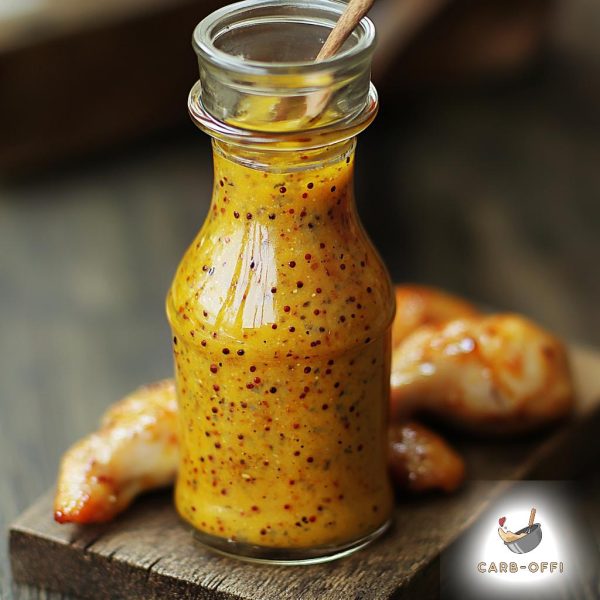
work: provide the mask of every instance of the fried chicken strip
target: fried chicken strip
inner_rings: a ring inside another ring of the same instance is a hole
[[[388,457],[391,475],[397,487],[417,493],[435,490],[439,490],[450,493],[456,490],[462,483],[465,477],[465,467],[464,462],[458,453],[452,448],[438,435],[423,425],[412,421],[391,426],[389,430],[389,452]]]
[[[391,380],[391,403],[393,419],[401,420],[420,411],[434,414],[445,420],[478,432],[491,431],[503,433],[527,430],[565,416],[572,408],[574,396],[566,349],[558,339],[522,316],[510,314],[501,314],[457,319],[441,324],[420,327],[399,344],[393,352]]]
[[[399,346],[410,334],[423,325],[434,325],[459,318],[476,316],[481,314],[474,305],[456,296],[430,286],[411,284],[395,286],[396,308],[396,313],[392,327],[392,348]]]
[[[107,521],[126,508],[140,492],[168,485],[173,482],[178,464],[177,421],[177,407],[174,382],[169,379],[140,388],[109,408],[103,417],[100,429],[79,441],[67,451],[61,462],[54,505],[54,519],[61,523],[86,523]]]

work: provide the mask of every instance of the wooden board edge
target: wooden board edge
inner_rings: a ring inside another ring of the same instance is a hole
[[[168,597],[184,600],[239,600],[240,597],[219,591],[202,588],[191,581],[184,581],[158,572],[154,569],[159,561],[153,562],[145,569],[113,557],[113,553],[106,556],[48,538],[43,538],[17,526],[12,526],[9,532],[10,561],[13,579],[16,584],[32,585],[44,589],[70,594],[80,598],[92,600],[123,598],[130,600],[163,600]]]

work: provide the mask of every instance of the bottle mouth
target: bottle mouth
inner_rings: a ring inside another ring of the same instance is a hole
[[[337,54],[316,64],[314,60],[329,33],[346,7],[345,3],[334,0],[320,0],[316,2],[301,2],[286,0],[244,0],[224,7],[210,14],[197,25],[193,34],[193,46],[199,58],[222,68],[227,68],[245,74],[277,74],[293,72],[316,72],[338,68],[351,60],[358,60],[365,56],[369,58],[374,48],[375,29],[371,20],[364,17]]]
[[[198,58],[200,79],[190,94],[189,108],[193,119],[204,129],[211,130],[206,124],[210,118],[228,127],[254,132],[285,134],[346,125],[364,113],[376,100],[376,94],[370,83],[370,67],[375,39],[375,28],[368,18],[363,18],[336,55],[319,63],[314,60],[329,33],[346,7],[345,3],[335,0],[313,0],[302,2],[287,0],[246,0],[220,8],[200,22],[193,33],[193,45]],[[315,118],[307,119],[307,107],[323,102]]]

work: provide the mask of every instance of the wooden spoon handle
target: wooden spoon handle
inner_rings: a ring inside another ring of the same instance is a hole
[[[346,40],[353,31],[359,22],[366,14],[374,3],[374,0],[350,0],[346,8],[338,21],[330,33],[315,60],[318,62],[326,59],[336,54]]]
[[[528,527],[530,528],[533,526],[535,518],[536,512],[536,508],[532,508],[531,511],[530,516],[529,523]]]

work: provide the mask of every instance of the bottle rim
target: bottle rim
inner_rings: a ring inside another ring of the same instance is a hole
[[[277,17],[256,17],[248,16],[253,10],[272,9],[287,11],[283,20],[303,24],[319,24],[332,27],[346,7],[346,3],[335,0],[310,0],[300,4],[294,0],[243,0],[223,7],[213,12],[198,23],[193,32],[193,47],[199,59],[207,61],[216,67],[247,75],[282,74],[292,72],[311,73],[335,70],[343,67],[350,62],[367,58],[374,50],[376,36],[374,24],[368,17],[363,17],[354,31],[356,43],[329,58],[319,62],[312,60],[275,62],[250,59],[231,54],[219,48],[215,44],[219,37],[237,28],[245,27],[267,22],[271,23],[276,22]],[[314,14],[320,11],[323,16],[319,19],[307,16],[310,12]],[[327,12],[331,18],[326,18]]]

